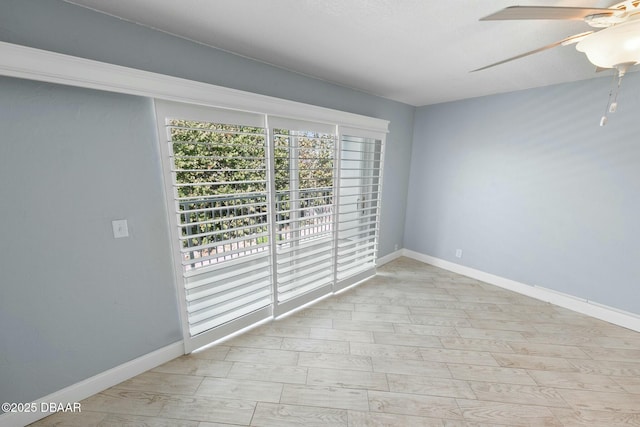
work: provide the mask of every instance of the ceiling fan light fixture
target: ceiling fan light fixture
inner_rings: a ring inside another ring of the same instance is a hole
[[[560,19],[565,20],[572,20],[581,19],[591,26],[602,30],[580,33],[548,45],[472,71],[480,71],[562,45],[576,44],[576,49],[585,54],[590,62],[596,66],[596,72],[611,68],[615,71],[606,110],[600,121],[600,126],[605,126],[608,120],[607,114],[617,111],[617,98],[623,77],[629,68],[640,63],[640,0],[626,0],[608,8],[592,8],[545,6],[511,6],[486,17],[480,20]]]
[[[625,50],[632,51],[636,51],[640,49],[640,33],[637,37],[633,38],[631,38],[625,41],[623,47]]]
[[[635,64],[640,63],[640,20],[636,19],[631,21],[613,26],[594,33],[584,38],[577,43],[576,48],[579,51],[585,53],[590,62],[598,67],[605,68],[615,68],[620,64]]]

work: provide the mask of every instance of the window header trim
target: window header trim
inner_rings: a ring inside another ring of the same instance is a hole
[[[302,120],[311,120],[331,124],[387,133],[389,121],[361,115],[248,92],[185,79],[47,51],[4,42],[0,42],[0,75],[25,79],[134,95],[179,102],[251,112],[256,112]]]

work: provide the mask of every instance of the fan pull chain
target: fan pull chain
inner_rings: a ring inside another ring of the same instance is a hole
[[[612,99],[614,89],[617,75],[617,73],[614,73],[610,88],[607,104],[606,106],[604,115],[601,117],[600,124],[601,127],[606,125],[608,120],[607,116],[609,112],[612,112],[611,109],[613,105],[611,101]],[[614,108],[613,106],[614,112],[617,107],[617,104]],[[616,96],[617,98],[617,94],[616,92]],[[618,86],[619,88],[619,83]]]
[[[602,117],[600,123],[600,127],[605,126],[608,120],[608,113],[615,113],[617,109],[617,98],[619,93],[622,80],[628,68],[629,64],[621,64],[615,67],[618,72],[614,73],[608,100],[606,110],[605,108],[605,113]],[[616,77],[617,79],[617,86],[616,83]]]
[[[616,111],[617,107],[617,99],[621,84],[624,74],[623,72],[619,72],[619,74],[617,86],[615,92],[613,101],[610,106],[609,108],[609,112],[613,113]]]

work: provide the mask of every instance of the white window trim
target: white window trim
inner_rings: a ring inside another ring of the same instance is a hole
[[[312,120],[334,125],[347,126],[388,134],[389,121],[351,113],[223,87],[165,75],[57,53],[4,42],[0,42],[0,75],[66,85],[194,104],[270,114],[302,120]]]

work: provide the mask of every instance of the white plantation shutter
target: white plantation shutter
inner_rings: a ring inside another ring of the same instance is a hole
[[[170,210],[177,282],[180,288],[185,348],[188,352],[263,320],[282,314],[375,274],[379,220],[384,133],[324,123],[239,111],[196,106],[156,100],[156,111],[162,147],[165,184]]]
[[[214,109],[209,109],[157,102],[158,116],[163,118],[176,217],[175,234],[179,243],[180,264],[184,287],[186,316],[191,348],[197,347],[270,315],[272,303],[272,286],[268,187],[267,136],[262,115]]]
[[[319,123],[300,121],[270,116],[269,125],[271,129],[274,158],[275,236],[275,274],[277,298],[276,313],[280,314],[314,299],[331,292],[334,279],[334,250],[335,214],[334,210],[336,127]]]
[[[340,144],[338,205],[336,275],[336,288],[341,289],[374,274],[377,252],[381,195],[381,186],[383,135],[355,129],[341,128]]]

